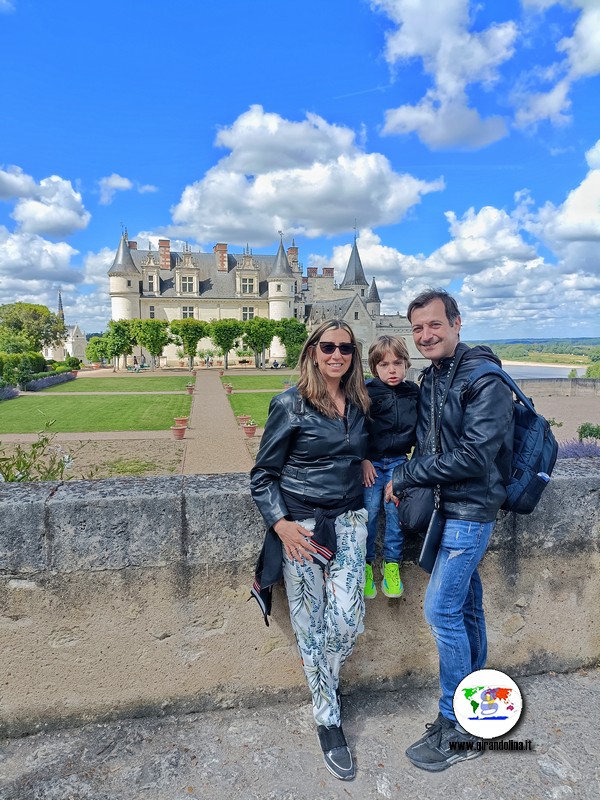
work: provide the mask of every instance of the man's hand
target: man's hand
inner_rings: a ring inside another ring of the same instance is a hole
[[[374,485],[377,477],[377,473],[371,461],[367,459],[362,461],[362,467],[363,485],[368,488]]]

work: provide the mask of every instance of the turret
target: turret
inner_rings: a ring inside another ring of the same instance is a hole
[[[125,232],[121,238],[115,258],[108,273],[109,279],[109,290],[111,298],[111,315],[113,320],[140,318],[140,306],[139,302],[141,286],[142,274],[135,264],[128,246],[127,237]]]
[[[351,254],[344,278],[340,285],[339,289],[353,289],[360,297],[365,298],[367,293],[368,283],[366,279],[358,250],[355,236]]]
[[[268,285],[269,318],[273,320],[279,320],[293,317],[294,313],[295,286],[296,278],[290,267],[286,253],[283,246],[282,234],[280,233],[281,239],[278,251],[271,271],[267,279]],[[274,337],[270,349],[271,357],[281,360],[285,357],[285,351],[278,337]]]
[[[367,304],[367,308],[372,317],[380,314],[381,299],[377,288],[375,278],[373,277],[371,286],[370,286],[366,303]]]

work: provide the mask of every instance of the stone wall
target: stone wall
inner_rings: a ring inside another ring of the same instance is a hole
[[[126,716],[150,715],[274,701],[283,694],[294,698],[308,697],[281,589],[276,589],[271,627],[265,627],[255,600],[248,601],[254,563],[262,541],[264,527],[249,494],[247,475],[105,480],[59,484],[7,484],[0,488],[0,735],[20,735],[41,729]],[[590,461],[586,468],[579,462],[562,462],[534,515],[501,519],[482,567],[490,642],[489,665],[517,675],[546,671],[564,671],[598,662],[600,650],[599,589],[600,495],[599,462]],[[437,674],[437,654],[421,610],[427,577],[414,563],[418,542],[413,541],[403,570],[405,594],[400,601],[387,600],[381,593],[367,605],[365,631],[343,671],[343,691],[361,687],[414,689],[432,682]]]

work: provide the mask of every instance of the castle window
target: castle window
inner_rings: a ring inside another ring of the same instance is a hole
[[[155,291],[154,284],[154,276],[149,274],[148,279],[148,290],[149,292],[153,292]]]
[[[241,278],[241,293],[245,294],[248,293],[254,293],[255,289],[254,288],[254,278]]]
[[[127,280],[127,287],[130,288],[132,284],[131,285],[131,280]]]
[[[155,307],[154,305],[150,305],[149,308],[149,317],[150,319],[154,319],[155,317]]]
[[[254,307],[244,306],[242,306],[242,320],[245,321],[249,320],[254,318],[254,311],[255,311]]]
[[[193,318],[194,318],[194,310],[193,306],[183,306],[182,309],[182,319]]]
[[[364,289],[361,289],[361,297],[364,297],[365,291]]]
[[[354,319],[357,320],[359,319],[359,312],[354,312]]]
[[[181,293],[192,293],[194,290],[194,281],[193,277],[187,276],[182,276],[181,281]]]
[[[277,292],[281,292],[281,284],[277,284],[276,286],[276,290]]]

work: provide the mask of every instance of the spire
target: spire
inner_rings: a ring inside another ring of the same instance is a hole
[[[64,313],[61,292],[59,288],[58,295],[58,304],[57,315],[62,322],[64,323]]]
[[[281,232],[279,232],[281,237],[279,248],[271,271],[269,275],[269,279],[274,278],[293,278],[294,276],[291,270],[287,256],[287,255],[283,246],[283,236]]]
[[[371,286],[368,293],[367,302],[376,302],[380,303],[381,299],[379,295],[375,280],[375,277],[373,277]]]
[[[350,257],[344,278],[340,285],[340,288],[346,288],[359,285],[364,286],[368,286],[368,283],[366,279],[358,250],[355,233],[355,237]]]
[[[109,276],[128,275],[132,275],[139,278],[140,272],[134,262],[129,249],[126,232],[124,232],[121,238],[116,256],[108,273]]]

